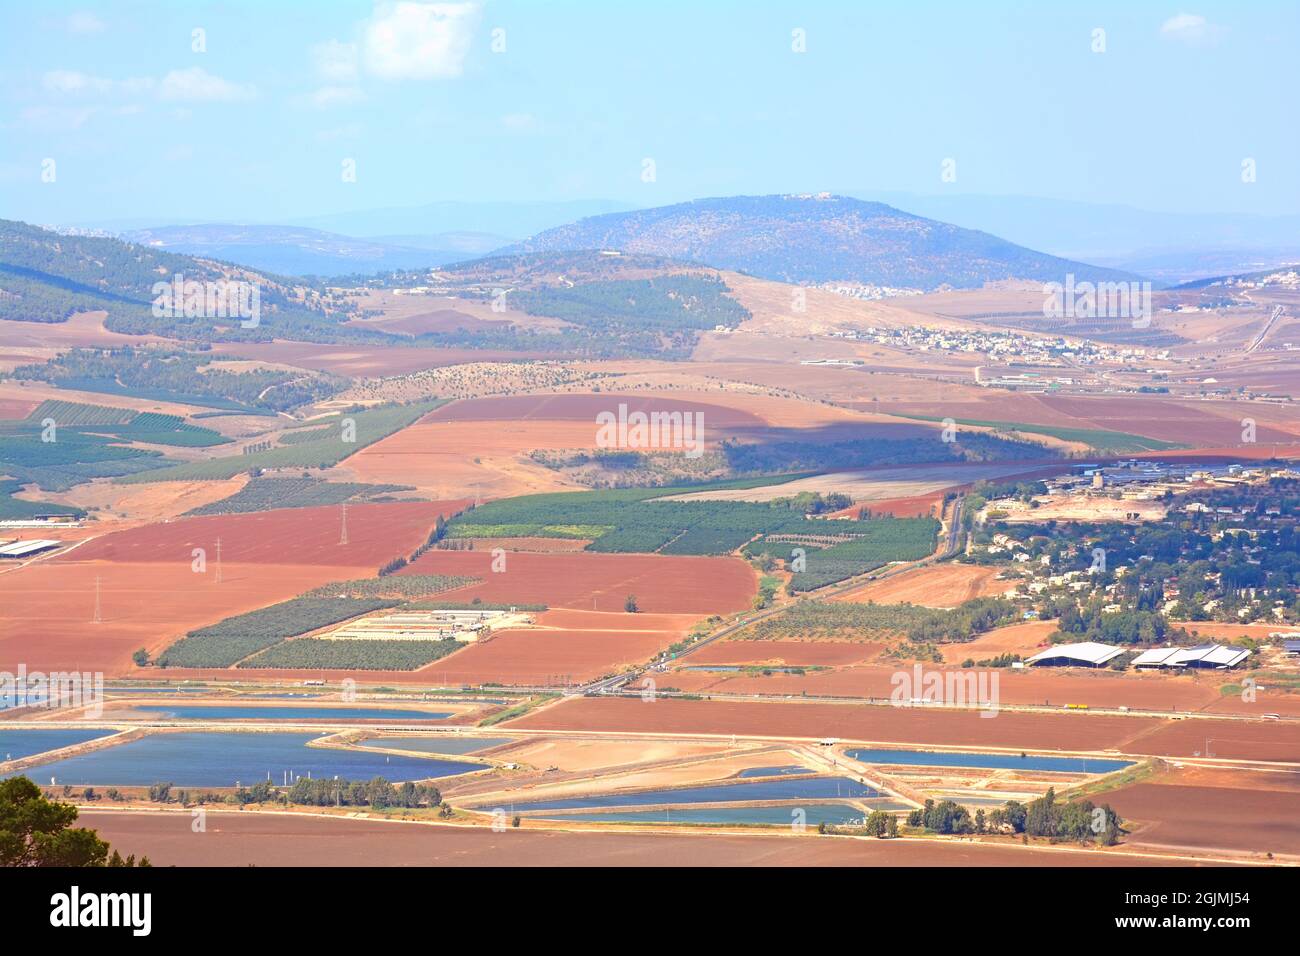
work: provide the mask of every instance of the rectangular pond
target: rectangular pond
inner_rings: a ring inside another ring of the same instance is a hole
[[[35,755],[111,735],[117,731],[102,729],[81,729],[0,729],[0,760],[7,761]]]
[[[845,751],[849,757],[869,764],[1042,771],[1103,774],[1133,766],[1133,761],[1103,758],[977,753],[936,752],[905,750],[865,749],[851,749]]]
[[[229,787],[238,782],[245,786],[268,779],[277,784],[303,776],[367,780],[378,777],[397,782],[447,776],[482,769],[482,764],[328,748],[310,748],[305,745],[318,737],[309,733],[176,732],[152,734],[115,746],[30,768],[23,773],[44,787],[52,776],[59,785],[145,786],[165,781],[179,787]]]
[[[227,704],[168,704],[164,705],[131,705],[131,711],[157,719],[200,720],[277,720],[314,722],[319,721],[342,722],[357,720],[404,722],[440,720],[452,716],[452,712],[431,712],[404,709],[371,707],[270,705],[266,706]]]
[[[431,737],[404,737],[370,738],[359,742],[359,746],[370,748],[389,749],[410,752],[455,755],[464,755],[512,742],[514,738],[465,737],[447,734]]]
[[[778,826],[791,826],[797,818],[795,814],[802,809],[804,814],[803,823],[811,828],[820,823],[836,825],[862,824],[865,811],[852,805],[831,803],[802,806],[723,807],[647,810],[584,812],[544,814],[528,818],[556,821],[655,823],[666,824],[758,824]],[[872,809],[897,810],[909,808],[898,802],[881,801],[872,803]]]
[[[659,805],[753,801],[877,797],[881,794],[873,788],[846,777],[811,777],[806,778],[773,779],[757,782],[717,784],[666,790],[627,792],[553,799],[512,804],[513,809],[519,811],[581,809]]]

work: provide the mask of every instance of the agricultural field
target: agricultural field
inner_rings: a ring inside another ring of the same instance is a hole
[[[327,468],[414,422],[437,404],[437,402],[375,408],[339,416],[336,420],[338,428],[328,428],[328,434],[321,437],[255,452],[174,465],[132,475],[120,480],[127,482],[175,481],[229,478],[241,472],[282,468]]]
[[[383,500],[393,495],[413,490],[408,486],[326,481],[311,477],[292,478],[261,477],[251,479],[235,494],[192,510],[188,514],[194,516],[256,512],[278,509],[335,505],[344,502]]]
[[[240,661],[238,667],[245,669],[268,668],[294,670],[409,671],[423,667],[460,649],[463,645],[453,639],[438,641],[412,640],[327,640],[315,638],[298,638],[273,645]]]
[[[663,500],[663,490],[628,489],[574,494],[533,496],[488,503],[454,519],[448,526],[448,540],[511,537],[551,537],[592,539],[586,551],[606,553],[657,553],[667,555],[723,555],[743,547],[747,555],[790,558],[792,546],[807,550],[807,570],[795,576],[795,590],[809,590],[867,571],[891,561],[916,560],[932,551],[938,524],[931,519],[815,520],[790,505],[737,502],[690,502]]]
[[[748,625],[733,636],[732,640],[779,641],[798,639],[865,641],[904,639],[914,644],[970,641],[978,634],[1019,619],[1019,611],[1009,601],[993,598],[969,600],[951,609],[937,609],[909,604],[884,604],[823,601],[799,601],[780,613]]]
[[[166,650],[155,662],[162,668],[175,667],[209,668],[233,666],[248,656],[294,636],[357,617],[379,609],[394,607],[400,602],[390,599],[304,597],[228,618],[211,626],[191,632]]]

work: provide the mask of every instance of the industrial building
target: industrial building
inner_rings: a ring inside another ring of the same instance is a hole
[[[32,539],[15,541],[7,544],[0,545],[0,559],[16,560],[30,557],[61,546],[62,541],[47,539]]]
[[[1027,659],[1025,664],[1037,666],[1077,666],[1100,667],[1105,665],[1123,652],[1121,648],[1094,642],[1083,642],[1070,644],[1061,644],[1043,651]]]
[[[1175,647],[1153,648],[1145,651],[1132,661],[1132,666],[1136,668],[1175,668],[1180,667],[1226,669],[1236,666],[1244,661],[1252,653],[1248,649],[1224,646],[1215,644],[1209,644],[1193,647]]]

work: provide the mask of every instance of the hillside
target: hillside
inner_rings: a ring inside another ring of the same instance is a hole
[[[125,238],[151,248],[202,256],[279,274],[328,277],[395,270],[424,269],[486,253],[507,241],[461,235],[408,237],[409,245],[399,237],[388,239],[360,239],[312,228],[274,225],[206,224],[167,226],[127,232]]]
[[[77,312],[106,311],[105,328],[124,334],[155,334],[200,343],[218,341],[269,341],[273,338],[323,342],[351,341],[390,342],[394,338],[374,331],[343,325],[351,317],[352,305],[333,302],[309,283],[102,236],[72,236],[20,222],[0,220],[0,320],[61,324]],[[172,282],[175,278],[204,283],[238,279],[253,284],[258,291],[260,318],[254,327],[246,327],[237,317],[211,318],[181,313],[154,316],[155,284]]]
[[[794,283],[849,282],[931,290],[945,285],[960,288],[980,287],[986,282],[1013,278],[1060,282],[1067,273],[1089,280],[1125,280],[1137,278],[1121,271],[1091,266],[1033,251],[988,234],[916,216],[883,204],[836,196],[757,196],[705,199],[664,207],[596,216],[544,231],[501,252],[505,254],[586,249],[605,249],[667,257]]]

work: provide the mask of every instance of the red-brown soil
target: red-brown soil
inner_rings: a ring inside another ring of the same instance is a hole
[[[140,670],[131,661],[132,652],[143,647],[154,656],[189,630],[290,598],[329,581],[374,576],[374,566],[339,567],[317,564],[238,563],[223,560],[220,584],[215,579],[215,562],[210,553],[207,574],[193,573],[189,556],[163,562],[70,560],[81,551],[77,548],[65,559],[37,562],[0,576],[0,670],[12,671],[24,662],[30,670],[72,670],[104,673],[108,677],[159,678],[177,676],[173,671]],[[99,585],[100,623],[94,623],[97,580]],[[221,671],[221,676],[249,676],[249,672]]]
[[[1159,718],[1074,714],[1001,712],[994,718],[981,718],[977,712],[845,704],[681,700],[661,697],[650,703],[634,698],[585,698],[568,700],[526,715],[509,725],[527,729],[728,735],[735,734],[816,739],[831,737],[870,742],[1075,751],[1123,750],[1130,739],[1163,724]],[[1223,730],[1223,721],[1198,721],[1210,734]]]
[[[378,567],[396,556],[408,554],[425,541],[439,515],[447,516],[463,508],[467,501],[395,502],[354,504],[347,507],[347,544],[342,543],[343,513],[341,506],[323,506],[241,514],[194,517],[131,529],[97,538],[58,560],[129,562],[183,562],[188,568],[194,548],[204,548],[210,565],[217,560],[217,539],[221,540],[221,558],[224,562]]]
[[[0,398],[0,419],[16,420],[26,418],[30,412],[37,407],[38,402],[6,398]]]
[[[1133,832],[1125,839],[1129,845],[1171,848],[1219,849],[1262,855],[1266,853],[1300,855],[1300,820],[1295,811],[1300,802],[1300,773],[1231,771],[1218,773],[1188,768],[1092,797],[1093,802],[1110,804]],[[1201,777],[1210,777],[1214,783],[1199,783]]]
[[[626,404],[629,413],[701,413],[703,417],[706,434],[711,427],[765,426],[766,422],[757,416],[737,408],[667,397],[603,393],[599,395],[579,394],[537,394],[489,397],[455,402],[430,412],[422,421],[516,421],[532,419],[551,421],[578,421],[590,423],[594,432],[597,415],[605,411],[617,415],[620,404]]]
[[[765,641],[719,640],[708,645],[683,660],[683,666],[710,665],[743,665],[770,664],[790,666],[839,666],[859,663],[875,658],[883,648],[881,644],[867,643],[803,641]]]
[[[639,609],[650,613],[726,614],[748,607],[756,590],[756,575],[742,559],[727,557],[688,557],[580,552],[571,554],[515,552],[505,554],[505,572],[492,572],[493,556],[489,550],[458,551],[434,549],[398,573],[459,574],[482,578],[482,583],[446,593],[447,599],[461,601],[481,597],[485,602],[532,603],[583,610],[622,612],[627,595],[636,595]]]
[[[629,614],[558,610],[537,614],[538,627],[496,631],[489,640],[472,645],[419,671],[423,679],[445,685],[494,683],[533,686],[565,686],[588,681],[617,672],[628,666],[645,663],[661,650],[680,639],[697,619],[697,615]]]
[[[951,608],[974,598],[1001,595],[1014,588],[1014,582],[995,580],[999,568],[949,563],[918,568],[871,582],[844,595],[838,595],[832,600],[886,604],[907,603],[938,608]]]
[[[489,827],[432,826],[295,814],[209,811],[206,834],[194,836],[189,813],[86,811],[81,812],[77,825],[91,827],[122,852],[148,856],[155,866],[489,866],[679,866],[686,862],[696,866],[1003,866],[1158,865],[1158,861],[1111,852],[1067,853],[1048,849],[931,841],[871,841],[819,839],[816,835],[713,835],[581,832],[524,828],[495,832]]]
[[[1085,705],[1091,709],[1159,710],[1180,713],[1207,713],[1261,717],[1266,712],[1300,716],[1300,695],[1268,692],[1267,686],[1258,692],[1255,702],[1243,703],[1239,694],[1225,695],[1219,691],[1223,677],[1152,672],[1117,674],[1107,670],[1029,668],[1024,670],[998,669],[997,701],[1002,705],[1064,707],[1068,704]],[[868,664],[802,674],[773,673],[767,676],[675,671],[671,684],[683,690],[706,691],[712,694],[872,698],[885,701],[892,696],[895,674],[913,674],[913,665],[904,663],[892,665]],[[949,671],[968,675],[981,672],[949,667]],[[965,659],[958,646],[954,646],[957,662]],[[1284,724],[1275,726],[1282,735],[1289,732]],[[927,663],[924,673],[937,670]]]

